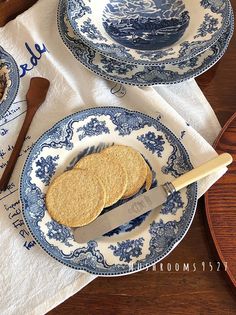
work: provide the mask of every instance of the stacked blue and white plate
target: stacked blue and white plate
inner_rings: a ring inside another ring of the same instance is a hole
[[[112,81],[139,86],[148,86],[160,84],[174,84],[198,76],[214,65],[224,54],[234,31],[234,21],[233,12],[229,0],[99,0],[60,0],[58,10],[58,28],[63,41],[77,59],[86,67],[100,76]]]

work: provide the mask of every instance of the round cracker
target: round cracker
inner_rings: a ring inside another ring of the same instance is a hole
[[[127,184],[127,173],[124,167],[120,163],[112,161],[105,156],[98,153],[93,153],[95,154],[88,155],[81,159],[75,166],[75,168],[88,170],[96,175],[101,181],[105,189],[106,195],[105,207],[111,206],[117,202],[124,194],[126,190]]]
[[[55,179],[48,189],[46,196],[46,205],[49,213],[53,219],[60,223],[70,227],[76,227],[85,225],[96,219],[103,209],[105,204],[105,190],[100,180],[90,172],[83,170],[72,170],[64,173]]]
[[[125,192],[122,198],[126,198],[131,196],[138,192],[141,187],[142,187],[146,180],[147,172],[146,163],[141,154],[132,148],[127,146],[121,145],[114,145],[105,149],[100,153],[107,156],[111,159],[120,163],[126,170],[128,177],[127,187]]]
[[[145,188],[147,192],[151,187],[152,183],[152,172],[148,164],[146,162],[147,174],[145,184]],[[140,188],[137,191],[131,195],[127,195],[126,197],[123,197],[123,199],[127,199],[133,196],[139,192]]]

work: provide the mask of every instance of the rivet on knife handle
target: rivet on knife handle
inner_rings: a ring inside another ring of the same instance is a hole
[[[215,158],[194,169],[179,177],[172,181],[172,185],[173,185],[176,191],[178,191],[194,182],[195,182],[221,169],[225,166],[229,165],[232,161],[233,160],[231,155],[227,153],[223,153]]]

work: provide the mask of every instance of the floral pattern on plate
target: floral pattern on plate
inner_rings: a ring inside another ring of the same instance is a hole
[[[141,113],[117,107],[102,107],[83,111],[70,115],[57,123],[40,137],[34,145],[24,165],[20,185],[20,195],[24,220],[31,233],[40,246],[50,255],[67,266],[94,274],[107,276],[127,274],[138,271],[154,264],[170,253],[183,238],[190,226],[195,212],[197,201],[197,184],[192,184],[171,198],[169,198],[163,206],[153,210],[147,208],[147,213],[114,230],[99,238],[82,244],[76,243],[73,236],[73,229],[63,226],[52,220],[46,208],[45,197],[49,184],[55,177],[72,168],[80,158],[90,153],[97,152],[114,143],[128,145],[138,150],[144,157],[155,174],[156,179],[153,178],[152,187],[163,184],[192,169],[188,154],[179,139],[166,127],[160,121]],[[144,138],[146,134],[156,135],[151,140],[155,147],[155,141],[159,144],[161,140],[161,156],[159,150],[149,150],[145,145]],[[109,132],[98,132],[89,122],[102,123],[103,128],[107,128]],[[86,136],[79,140],[79,135],[86,131]],[[114,207],[128,200],[120,200]],[[144,186],[139,193],[145,192]],[[108,212],[112,208],[108,208],[103,210]]]
[[[128,62],[133,64],[152,65],[158,65],[161,63],[177,63],[193,57],[201,53],[213,45],[220,37],[228,24],[230,15],[230,4],[228,0],[194,0],[99,0],[67,0],[67,14],[70,23],[77,36],[88,46],[106,56],[121,62]]]
[[[78,60],[87,68],[100,76],[112,81],[139,86],[148,86],[160,84],[172,84],[181,82],[197,76],[201,74],[215,64],[224,54],[232,37],[234,28],[234,21],[232,11],[228,26],[219,40],[210,48],[198,56],[174,65],[145,66],[122,63],[102,55],[85,45],[81,41],[73,31],[66,16],[66,4],[65,0],[60,0],[58,10],[58,26],[61,37],[65,44],[75,57]]]

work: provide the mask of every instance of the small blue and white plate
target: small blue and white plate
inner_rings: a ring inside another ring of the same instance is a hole
[[[162,206],[137,218],[97,239],[81,244],[75,242],[72,229],[57,223],[50,217],[45,204],[45,195],[52,180],[62,173],[72,168],[79,159],[88,154],[99,151],[113,143],[128,145],[139,151],[153,170],[153,178],[152,187],[159,185],[171,180],[192,169],[192,165],[187,152],[180,140],[166,127],[158,120],[141,113],[117,107],[101,107],[78,112],[67,117],[57,123],[40,137],[32,148],[23,168],[20,185],[20,196],[25,223],[36,241],[47,253],[60,262],[72,268],[103,276],[111,276],[124,275],[144,269],[158,262],[170,253],[184,237],[190,226],[194,216],[197,202],[197,184],[195,183],[175,194]],[[103,211],[108,211],[112,208],[108,208]],[[139,193],[144,192],[143,187]],[[113,208],[121,203],[119,201]]]
[[[0,119],[10,107],[14,100],[17,94],[19,86],[19,80],[20,82],[18,68],[16,63],[12,56],[8,53],[0,46],[0,89],[4,91],[3,95],[0,99]]]
[[[87,46],[80,40],[71,27],[66,16],[66,0],[60,0],[58,8],[58,28],[62,39],[65,44],[72,53],[76,59],[80,61],[84,66],[98,75],[112,81],[131,85],[142,86],[148,86],[160,84],[172,84],[181,82],[200,75],[214,65],[224,54],[232,37],[234,28],[234,22],[232,10],[228,25],[218,41],[211,47],[201,54],[186,61],[173,65],[146,66],[140,65],[135,65],[117,61],[108,57],[104,56]]]
[[[151,65],[159,65],[162,63],[177,63],[193,57],[204,51],[214,44],[221,36],[229,20],[230,12],[230,4],[228,0],[127,0],[67,0],[67,14],[71,25],[73,29],[79,37],[86,45],[99,52],[103,55],[117,60],[134,64]]]

